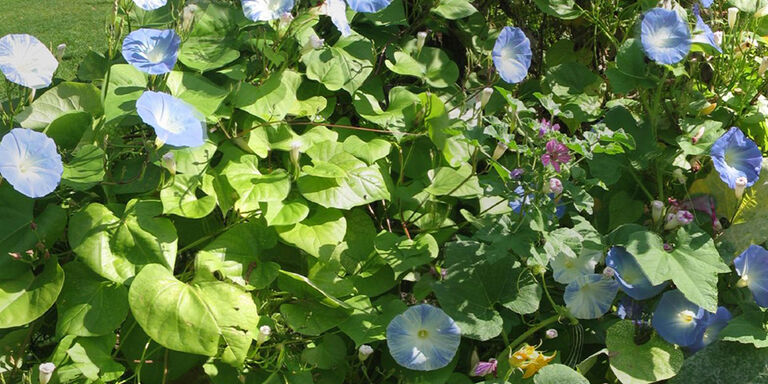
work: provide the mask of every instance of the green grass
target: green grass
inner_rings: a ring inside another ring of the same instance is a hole
[[[57,46],[64,42],[67,46],[65,55],[55,76],[69,80],[74,78],[79,64],[91,48],[102,53],[106,48],[105,22],[111,8],[112,0],[0,0],[0,36],[13,33],[25,33],[35,36],[55,52]]]

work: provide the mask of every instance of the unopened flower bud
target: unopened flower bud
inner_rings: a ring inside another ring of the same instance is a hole
[[[494,92],[494,88],[487,87],[482,90],[480,97],[480,103],[482,109],[486,106]]]
[[[286,12],[280,15],[280,22],[281,26],[286,26],[290,24],[294,19],[294,17],[290,12]]]
[[[743,196],[745,189],[746,189],[747,181],[746,177],[741,176],[743,177],[740,177],[736,178],[734,191],[737,199],[741,199]]]
[[[727,11],[727,17],[728,23],[730,28],[733,29],[736,23],[738,16],[738,12],[739,12],[738,8],[733,7],[729,7]]]
[[[563,191],[563,186],[561,181],[557,178],[550,178],[548,184],[548,186],[549,192],[554,193],[556,196],[561,194]]]
[[[48,384],[56,367],[52,362],[47,362],[39,365],[39,384]]]
[[[525,172],[524,169],[520,168],[516,168],[509,172],[509,175],[511,179],[516,180],[520,179],[524,173]]]
[[[723,227],[721,222],[718,220],[714,220],[713,223],[713,230],[715,233],[719,233],[723,231]]]
[[[427,32],[425,31],[421,31],[417,33],[417,51],[421,51],[424,46],[427,36]]]
[[[297,140],[291,143],[290,158],[291,162],[297,170],[299,169],[299,162],[301,151],[302,144],[301,141]],[[298,175],[298,171],[297,172]]]
[[[324,39],[319,38],[317,35],[311,35],[309,39],[309,43],[313,49],[317,50],[323,48],[324,44]]]
[[[614,269],[610,267],[605,267],[602,273],[605,278],[612,278],[614,277],[616,273]]]
[[[364,361],[374,352],[373,348],[370,345],[364,344],[359,347],[358,352],[358,357],[360,361]]]
[[[768,57],[763,57],[760,64],[758,71],[759,76],[763,76],[768,68]]]
[[[497,160],[507,151],[508,147],[508,146],[505,142],[501,141],[499,141],[492,155],[493,160]]]
[[[674,213],[670,213],[666,215],[665,222],[666,222],[664,228],[665,230],[669,230],[677,228],[680,224],[677,220],[676,216]]]
[[[679,210],[676,214],[676,219],[680,225],[687,225],[691,223],[692,222],[694,218],[693,214],[689,211],[685,210]]]
[[[491,374],[495,375],[497,370],[498,362],[496,359],[492,358],[487,362],[481,361],[477,362],[474,366],[472,371],[471,376],[478,377],[483,377]]]
[[[189,4],[183,8],[181,18],[180,29],[183,31],[190,31],[194,22],[195,18],[195,14],[199,8],[196,4]]]
[[[63,44],[59,44],[56,49],[56,59],[59,61],[61,61],[65,53],[67,46],[65,43],[61,43]]]
[[[548,329],[545,334],[547,339],[554,339],[558,337],[558,331],[555,329]]]
[[[176,166],[175,157],[173,153],[172,152],[168,152],[162,156],[162,163],[163,167],[167,169],[172,175],[176,175]]]
[[[663,249],[668,252],[670,252],[674,249],[672,245],[668,243],[664,243],[663,245]]]
[[[691,140],[693,144],[695,144],[702,138],[704,133],[705,133],[705,126],[701,126],[697,132],[692,138]]]
[[[723,35],[724,35],[723,31],[717,31],[713,33],[714,40],[717,45],[720,46],[722,45],[723,39]]]
[[[658,200],[655,200],[651,202],[651,213],[652,219],[655,223],[660,221],[663,215],[664,206],[663,202],[662,202]]]
[[[264,325],[260,327],[259,328],[259,332],[258,332],[256,341],[259,346],[266,342],[270,337],[271,333],[271,329],[269,325]]]

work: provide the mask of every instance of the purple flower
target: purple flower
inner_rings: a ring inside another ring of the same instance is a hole
[[[545,118],[543,118],[540,122],[538,135],[540,136],[538,137],[543,137],[546,133],[551,132],[556,132],[560,130],[560,125],[558,124],[554,124],[554,125]]]
[[[516,180],[520,178],[525,172],[524,169],[520,168],[517,168],[513,170],[509,174],[511,179]]]
[[[566,146],[555,139],[552,139],[546,143],[546,153],[541,156],[542,163],[545,167],[551,164],[557,172],[560,172],[560,166],[567,163],[572,159]]]
[[[483,377],[492,374],[496,376],[498,361],[493,358],[486,362],[481,361],[476,364],[473,370],[472,375],[478,377]]]

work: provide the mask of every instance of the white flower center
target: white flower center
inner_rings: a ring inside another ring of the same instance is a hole
[[[684,322],[689,323],[693,321],[695,317],[695,313],[689,310],[685,310],[679,313],[679,315]]]

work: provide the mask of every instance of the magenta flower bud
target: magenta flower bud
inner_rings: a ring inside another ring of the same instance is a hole
[[[545,334],[547,339],[553,339],[558,337],[558,331],[555,329],[548,329]]]
[[[563,191],[563,186],[561,181],[557,178],[550,178],[549,181],[548,185],[549,189],[550,192],[555,194],[556,196],[561,194]]]
[[[663,245],[663,249],[668,252],[670,252],[674,249],[672,245],[668,243],[664,243]]]
[[[476,364],[472,372],[472,376],[479,377],[483,377],[491,374],[496,375],[497,368],[498,362],[496,359],[491,358],[488,362],[481,361]]]
[[[685,210],[681,210],[676,213],[676,219],[680,224],[681,225],[685,225],[689,224],[693,221],[694,217],[692,213],[689,211]]]

